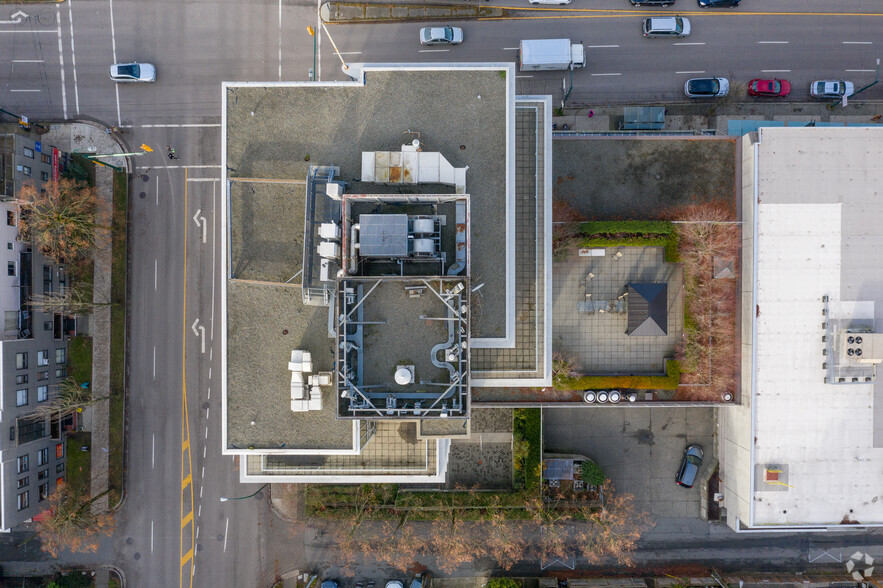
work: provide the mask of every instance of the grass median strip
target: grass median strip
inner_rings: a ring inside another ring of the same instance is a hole
[[[127,226],[128,179],[126,173],[114,172],[113,177],[112,271],[111,305],[110,410],[110,429],[109,484],[111,491],[111,504],[115,504],[121,497],[123,482],[124,454],[123,456],[125,376],[126,318],[127,250]]]

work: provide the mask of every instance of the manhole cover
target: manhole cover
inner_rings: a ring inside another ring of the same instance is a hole
[[[204,409],[208,409],[210,405],[208,402],[204,402],[202,405],[203,410]]]
[[[197,552],[202,551],[203,547],[204,546],[200,543],[198,543],[196,547]]]
[[[136,552],[133,556],[135,560],[140,560],[141,556],[142,555],[138,552]]]
[[[139,197],[143,199],[146,198],[146,192],[140,192],[139,195]]]
[[[126,539],[126,544],[130,545],[133,544],[133,538],[130,537]]]
[[[141,177],[142,181],[147,182],[148,182],[150,178],[149,175],[145,174],[144,173]]]
[[[218,541],[223,541],[224,537],[224,535],[219,533],[216,538],[217,538]]]

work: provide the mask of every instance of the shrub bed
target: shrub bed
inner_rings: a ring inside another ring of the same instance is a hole
[[[558,388],[569,390],[605,389],[657,389],[672,390],[677,389],[680,381],[680,366],[677,360],[666,360],[666,376],[630,376],[626,375],[610,376],[583,376],[565,380]]]

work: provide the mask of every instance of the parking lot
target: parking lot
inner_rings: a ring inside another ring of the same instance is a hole
[[[698,476],[703,476],[714,454],[713,439],[714,417],[712,408],[644,408],[635,406],[613,407],[595,407],[581,408],[552,408],[543,410],[544,453],[573,453],[585,455],[597,463],[614,484],[617,491],[633,494],[637,505],[651,514],[654,519],[667,518],[699,517],[700,499],[698,485],[689,490],[676,485],[674,480],[686,445],[693,443],[701,445],[706,454]]]

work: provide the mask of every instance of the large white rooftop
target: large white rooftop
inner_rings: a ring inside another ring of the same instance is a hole
[[[832,313],[871,312],[876,332],[883,332],[883,199],[883,128],[764,128],[760,130],[757,171],[755,375],[752,413],[754,442],[751,525],[829,525],[853,521],[863,524],[883,524],[883,382],[841,385],[825,383],[825,296],[829,297]],[[765,469],[778,472],[779,482],[765,481]]]

